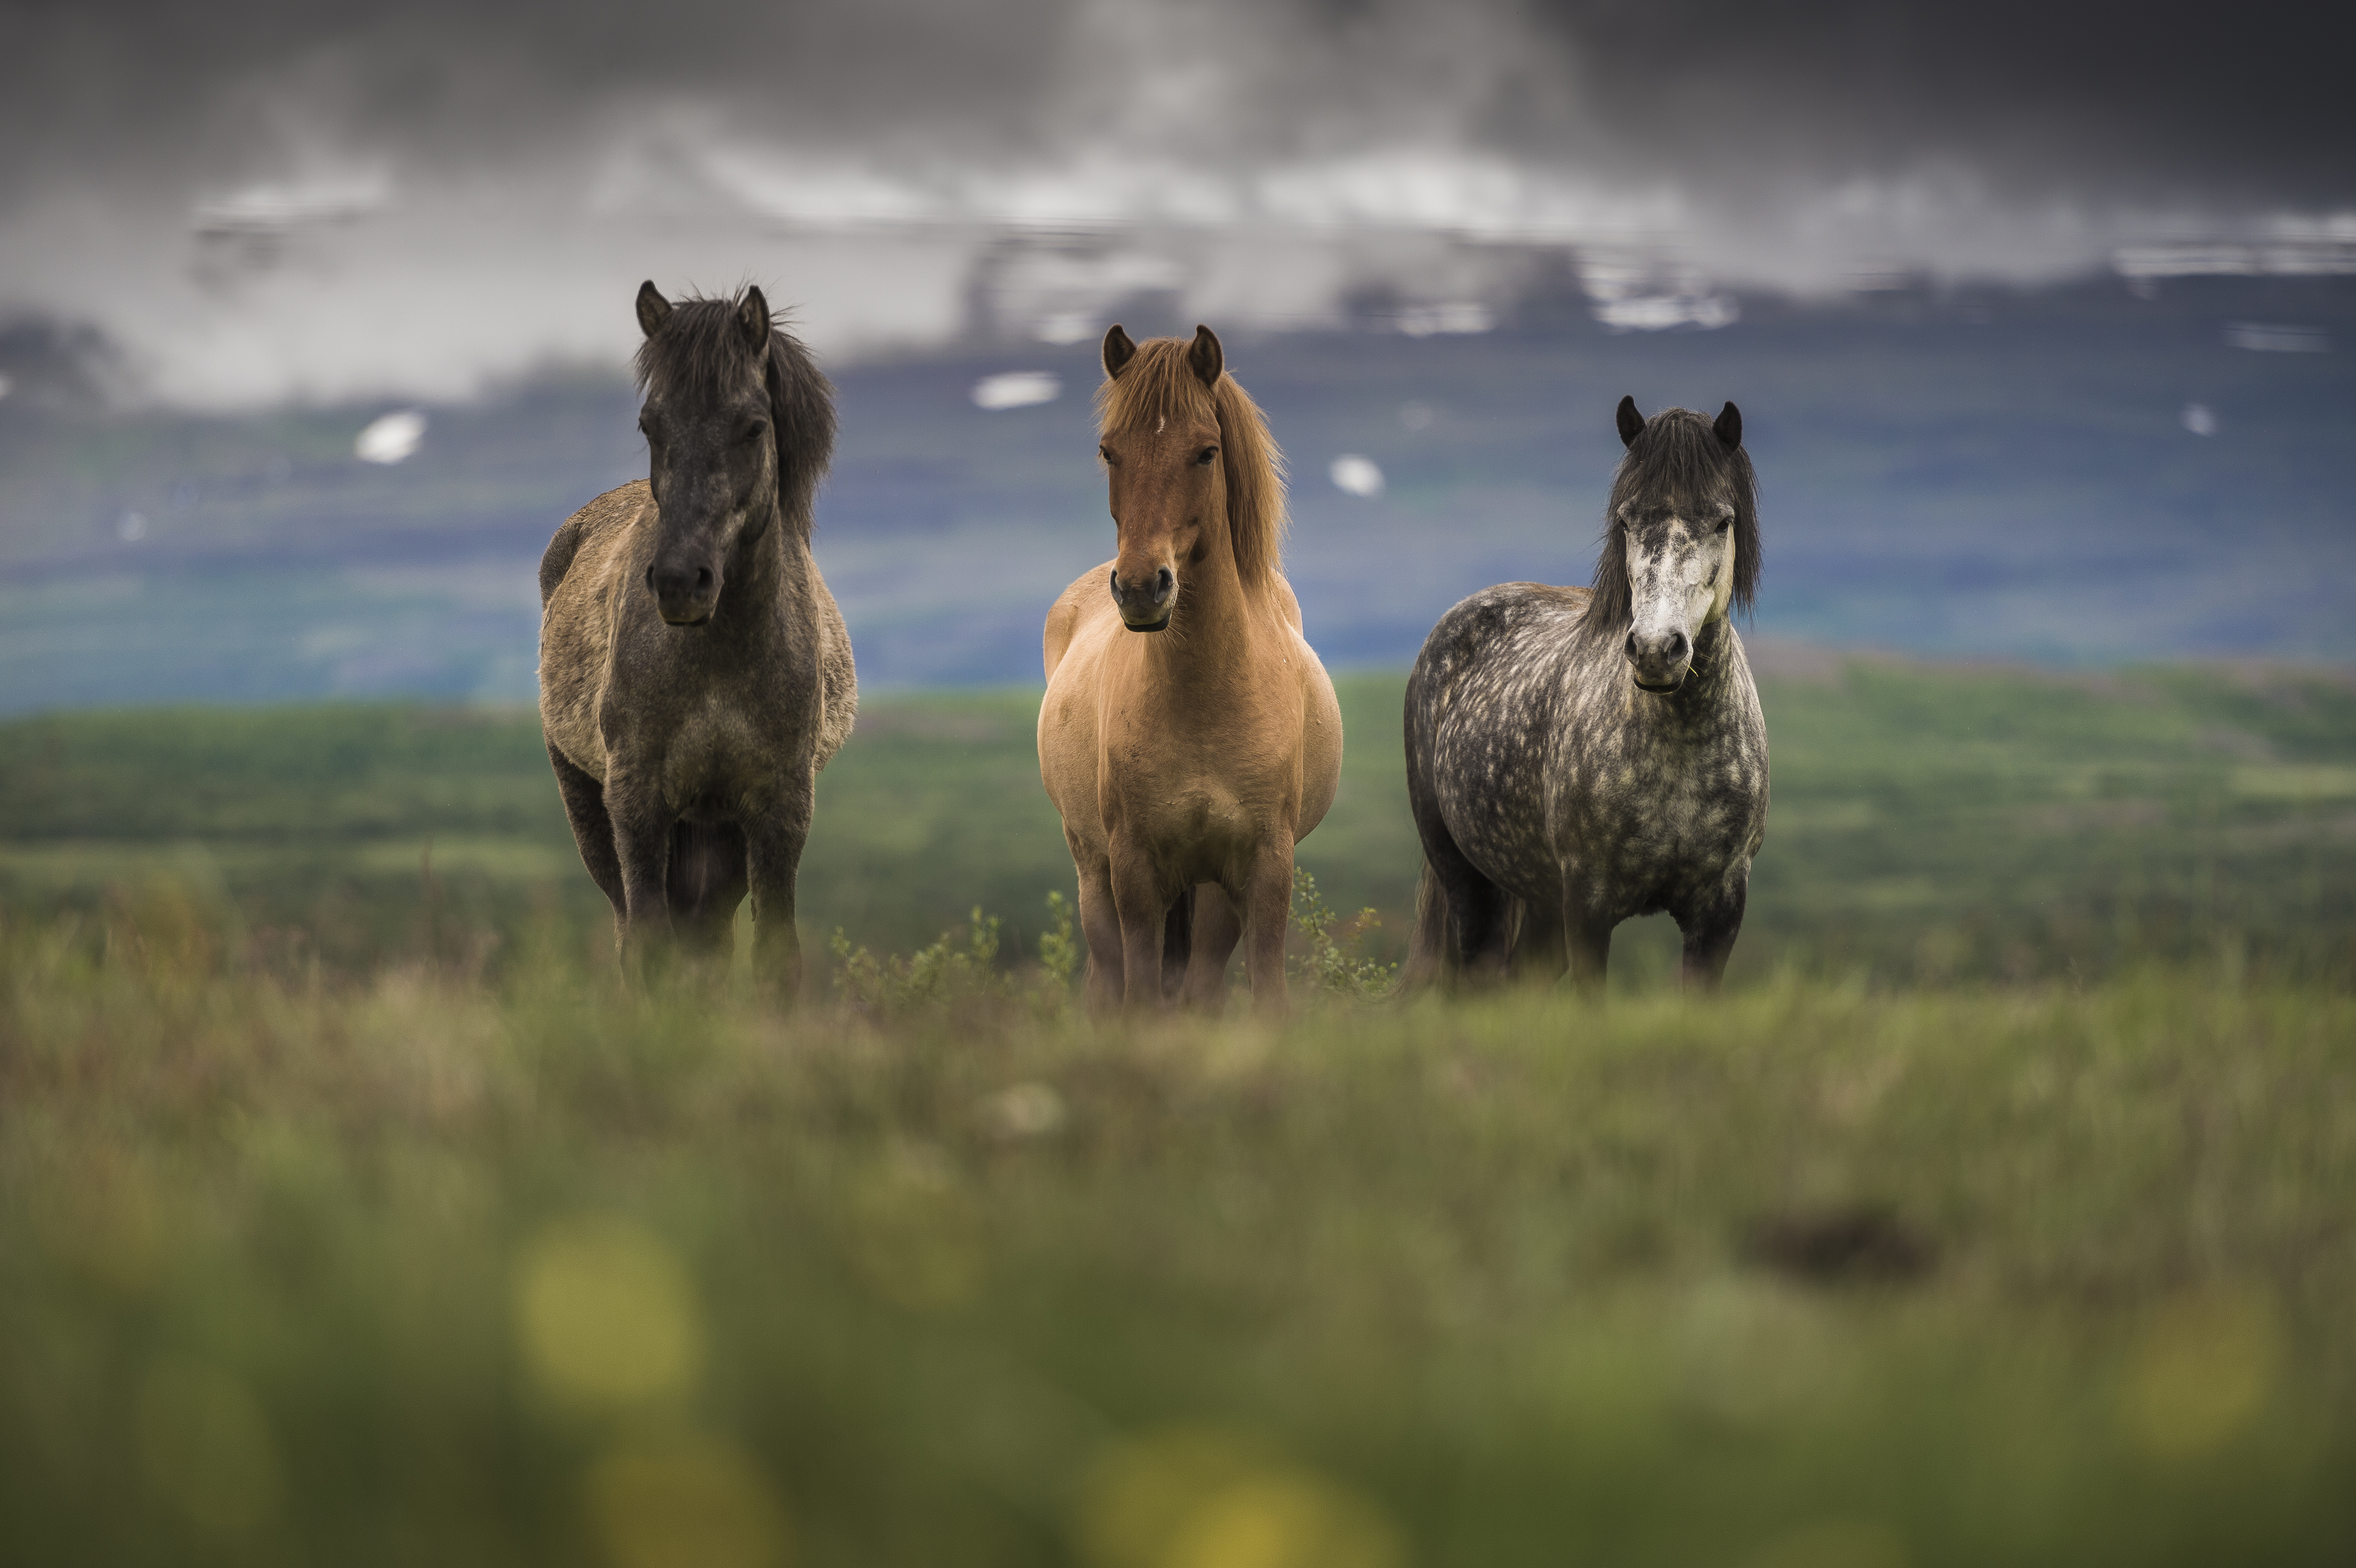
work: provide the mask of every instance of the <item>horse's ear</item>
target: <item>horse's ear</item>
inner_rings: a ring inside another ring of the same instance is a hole
[[[1117,322],[1108,328],[1102,344],[1102,361],[1108,379],[1116,379],[1137,355],[1137,346]]]
[[[645,335],[650,338],[668,322],[672,311],[672,305],[660,293],[650,279],[642,283],[636,299],[637,318]]]
[[[1634,439],[1643,430],[1646,421],[1639,411],[1632,395],[1624,396],[1616,409],[1616,427],[1624,445],[1632,445]]]
[[[1223,349],[1219,340],[1208,326],[1198,324],[1196,333],[1189,352],[1189,363],[1195,375],[1207,387],[1215,387],[1224,368]]]
[[[766,349],[772,330],[771,315],[762,290],[756,285],[748,285],[738,308],[739,323],[748,347],[757,349]]]
[[[1741,442],[1742,421],[1739,408],[1729,400],[1712,426],[1719,441],[1730,450],[1739,447]]]

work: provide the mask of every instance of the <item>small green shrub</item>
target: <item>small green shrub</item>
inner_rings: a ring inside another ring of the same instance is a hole
[[[985,916],[978,904],[970,912],[966,932],[946,931],[937,942],[905,957],[895,955],[878,959],[864,945],[854,949],[840,926],[830,938],[830,950],[836,961],[835,984],[840,997],[870,1013],[894,1013],[930,1004],[941,1005],[975,997],[1012,997],[1015,990],[1014,979],[998,970],[1000,917]]]
[[[1078,971],[1084,957],[1084,947],[1075,933],[1072,909],[1060,891],[1051,891],[1046,897],[1051,926],[1039,938],[1039,957],[1045,980],[1058,992],[1067,992],[1073,978]]]
[[[1288,957],[1288,969],[1291,976],[1327,992],[1353,1000],[1373,1000],[1387,994],[1395,981],[1399,965],[1373,959],[1363,951],[1367,936],[1381,926],[1377,911],[1367,906],[1344,924],[1319,892],[1315,879],[1305,868],[1295,867],[1292,924],[1307,944],[1307,952]]]

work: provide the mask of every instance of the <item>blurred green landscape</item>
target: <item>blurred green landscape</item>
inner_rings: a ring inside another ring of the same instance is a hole
[[[1090,1025],[1042,954],[1044,895],[1070,879],[1020,690],[874,699],[824,784],[802,891],[814,991],[792,1012],[703,976],[623,987],[604,904],[575,861],[530,713],[403,706],[82,712],[0,729],[0,1562],[34,1563],[1188,1568],[1502,1568],[1568,1562],[1822,1568],[2344,1563],[2356,1554],[2356,682],[2333,670],[2173,666],[2073,677],[1762,647],[1776,802],[1728,994],[1677,997],[1666,922],[1623,927],[1605,1003],[1544,991],[1375,1004],[1294,982],[1295,1017]],[[1344,679],[1351,751],[1342,799],[1301,856],[1335,907],[1377,906],[1396,943],[1417,861],[1397,763],[1398,677]],[[900,956],[980,907],[1005,917],[999,953],[879,971],[829,960],[829,933]]]
[[[2356,1003],[2343,991],[2215,974],[1890,992],[1788,975],[1705,1002],[1624,996],[1600,1008],[1546,994],[1372,1008],[1301,995],[1296,1020],[1088,1028],[1050,982],[969,976],[882,1009],[813,1003],[788,1016],[709,987],[629,994],[604,966],[528,943],[490,979],[414,964],[337,986],[241,964],[198,909],[157,891],[119,902],[90,926],[13,926],[0,942],[0,1560],[32,1564],[378,1563],[846,1568],[1036,1563],[1089,1568],[1499,1568],[1577,1562],[1824,1568],[2345,1563],[2355,1551]]]
[[[2168,665],[2093,675],[1914,663],[1769,645],[1759,659],[1772,744],[1773,806],[1732,978],[1742,984],[1787,967],[1897,984],[2096,976],[2136,963],[2226,965],[2342,986],[2356,975],[2356,681],[2337,670]],[[162,880],[217,901],[258,947],[354,971],[425,951],[489,959],[530,923],[561,925],[586,954],[606,951],[611,920],[576,857],[530,710],[348,706],[74,712],[0,724],[0,907],[20,919],[102,907],[109,894]],[[851,743],[825,773],[800,890],[805,947],[815,957],[834,928],[883,953],[922,946],[979,906],[1007,922],[1006,961],[1034,954],[1047,891],[1072,890],[1071,865],[1034,765],[1035,693],[1015,690],[870,697]],[[1335,909],[1380,911],[1370,950],[1396,957],[1419,860],[1398,755],[1401,677],[1357,674],[1341,680],[1348,741],[1340,799],[1300,854]],[[1622,927],[1615,947],[1615,982],[1640,988],[1668,983],[1676,932],[1659,917]]]

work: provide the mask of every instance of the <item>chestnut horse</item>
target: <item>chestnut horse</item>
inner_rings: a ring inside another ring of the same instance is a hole
[[[1106,334],[1098,411],[1119,555],[1072,582],[1046,616],[1043,649],[1047,682],[1038,731],[1042,780],[1060,812],[1077,877],[1092,1009],[1159,1008],[1177,990],[1190,1005],[1215,1007],[1224,1000],[1226,964],[1248,931],[1247,967],[1255,1004],[1267,1012],[1285,1008],[1284,951],[1297,843],[1321,821],[1336,794],[1344,736],[1332,681],[1302,636],[1300,606],[1278,568],[1284,517],[1281,459],[1258,409],[1224,368],[1223,347],[1212,331],[1134,344],[1118,324]]]

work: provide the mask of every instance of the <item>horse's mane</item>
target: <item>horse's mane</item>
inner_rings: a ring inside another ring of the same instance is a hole
[[[1205,387],[1190,364],[1191,339],[1166,337],[1145,340],[1119,375],[1101,382],[1095,400],[1101,430],[1107,433],[1156,424],[1169,418],[1214,418],[1218,427],[1232,549],[1241,582],[1254,591],[1265,588],[1280,570],[1280,546],[1287,524],[1283,457],[1269,432],[1263,413],[1230,374],[1222,371],[1214,389]]]
[[[774,315],[762,366],[777,457],[779,505],[787,527],[805,539],[810,533],[815,490],[831,456],[836,427],[831,385],[815,365],[804,345],[782,328],[783,312]],[[669,393],[724,385],[747,369],[758,350],[747,343],[742,323],[743,293],[728,298],[695,297],[676,301],[661,328],[641,342],[633,363],[638,390]]]
[[[1633,623],[1633,593],[1627,568],[1626,525],[1621,514],[1628,502],[1649,495],[1682,503],[1723,496],[1735,508],[1733,527],[1737,560],[1732,608],[1750,610],[1761,568],[1757,479],[1747,453],[1739,445],[1730,450],[1719,438],[1709,417],[1680,407],[1662,410],[1644,423],[1618,465],[1607,505],[1606,529],[1580,630],[1590,640],[1616,642]]]

